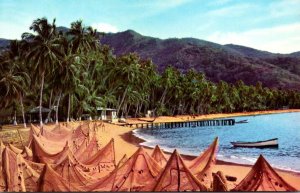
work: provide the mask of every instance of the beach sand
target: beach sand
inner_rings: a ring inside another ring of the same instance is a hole
[[[129,157],[136,151],[139,145],[138,145],[142,140],[132,135],[133,128],[121,126],[105,123],[105,127],[103,130],[99,129],[99,137],[102,145],[107,144],[111,138],[114,138],[115,142],[116,159],[117,163],[125,154]],[[214,168],[214,172],[221,171],[226,175],[237,177],[237,181],[229,183],[229,187],[232,188],[244,178],[251,169],[251,165],[245,165],[226,162],[218,160],[216,165]],[[196,116],[196,119],[205,119],[220,118],[236,116],[256,115],[276,113],[300,112],[300,110],[280,110],[278,111],[261,111],[250,113],[219,114],[215,114],[207,115]],[[293,172],[276,169],[280,176],[293,186],[298,190],[300,190],[300,173]],[[158,117],[154,122],[173,121],[177,121],[190,120],[194,118],[191,116],[185,116],[167,117]],[[144,119],[128,119],[127,122],[134,123],[140,122]],[[183,156],[183,157],[187,163],[195,157],[192,156]],[[151,155],[153,149],[145,147],[146,151]],[[167,157],[170,156],[170,153],[166,153]],[[144,118],[146,119],[153,120],[153,118]]]
[[[98,128],[98,136],[100,143],[102,147],[108,143],[114,137],[115,144],[116,160],[117,162],[126,154],[128,158],[138,149],[139,145],[143,141],[132,134],[133,127],[127,127],[121,126],[114,124],[105,123],[105,128]],[[300,112],[300,110],[278,110],[276,111],[260,111],[248,113],[217,114],[204,115],[196,116],[184,116],[166,117],[168,116],[157,117],[154,122],[158,123],[161,122],[172,122],[179,121],[211,119],[216,118],[223,118],[235,116],[259,115],[264,114],[281,113],[296,112]],[[246,165],[238,164],[217,160],[217,164],[214,167],[214,172],[221,171],[226,175],[237,177],[237,181],[228,183],[230,189],[232,188],[242,180],[250,170],[252,166]],[[276,169],[280,176],[293,186],[298,190],[300,190],[300,173],[293,172],[280,170]],[[153,118],[135,118],[131,119],[127,119],[126,122],[134,124],[146,122],[150,120],[153,121]],[[23,131],[27,131],[30,129],[22,129],[22,125],[16,126],[8,126],[4,126],[4,131],[18,128]],[[195,157],[184,155],[182,156],[187,163]],[[145,147],[146,151],[151,155],[152,151],[152,148]],[[75,127],[79,122],[75,122],[70,124]],[[170,153],[166,152],[166,156],[169,157]]]

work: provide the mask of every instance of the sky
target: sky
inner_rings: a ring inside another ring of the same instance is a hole
[[[34,19],[45,17],[51,22],[56,17],[56,25],[69,27],[72,22],[81,19],[86,26],[91,26],[95,28],[99,31],[110,32],[119,32],[131,29],[143,35],[161,38],[161,39],[191,37],[210,41],[221,44],[235,44],[247,46],[260,50],[264,50],[276,53],[288,53],[300,51],[300,0],[0,0],[0,38],[13,39],[20,39],[22,32],[30,32],[29,27]]]

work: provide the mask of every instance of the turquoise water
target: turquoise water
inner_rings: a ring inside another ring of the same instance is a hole
[[[279,114],[252,116],[234,117],[236,121],[247,119],[249,123],[241,124],[236,124],[233,126],[215,126],[190,128],[190,127],[166,129],[138,129],[134,130],[134,135],[145,140],[142,145],[153,147],[157,144],[161,146],[164,150],[172,152],[176,147],[181,154],[195,155],[199,155],[204,149],[208,147],[215,137],[219,137],[218,159],[237,163],[250,164],[254,163],[260,154],[264,155],[271,165],[277,168],[300,172],[300,113],[282,113],[284,114]],[[264,149],[254,148],[233,148],[230,142],[235,141],[257,141],[270,139],[273,138],[279,138],[279,149],[266,148]]]

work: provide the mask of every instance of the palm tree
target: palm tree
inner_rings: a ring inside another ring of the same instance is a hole
[[[0,89],[2,93],[6,99],[7,102],[17,100],[21,101],[20,102],[22,114],[24,126],[26,129],[26,123],[24,107],[23,103],[23,99],[26,94],[26,89],[27,89],[30,82],[30,78],[28,74],[23,68],[24,65],[23,60],[24,62],[23,53],[21,42],[14,40],[10,42],[10,45],[9,50],[6,52],[7,56],[6,55],[6,60],[2,61],[2,65],[0,66],[9,66],[9,68],[4,69],[3,67],[2,71],[0,81],[2,85],[2,89]]]
[[[0,82],[0,87],[1,93],[4,99],[8,103],[18,99],[20,101],[23,119],[24,127],[26,128],[25,112],[24,111],[23,99],[25,92],[26,87],[28,84],[30,80],[30,78],[27,73],[23,72],[15,72],[12,70],[15,68],[11,68],[13,69],[11,70],[7,72],[1,73]]]
[[[55,69],[55,65],[57,64],[59,57],[63,57],[60,51],[60,45],[57,36],[56,30],[55,19],[53,21],[51,25],[46,18],[42,18],[33,21],[32,25],[30,26],[30,30],[32,30],[37,34],[35,35],[29,33],[25,33],[22,35],[22,39],[28,42],[30,46],[30,50],[29,50],[27,55],[27,59],[33,67],[36,74],[37,72],[37,77],[40,78],[40,94],[39,109],[40,125],[43,125],[42,113],[43,91],[46,73],[51,73]]]

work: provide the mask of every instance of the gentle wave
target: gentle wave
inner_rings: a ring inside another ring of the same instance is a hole
[[[184,155],[197,156],[201,154],[203,152],[197,152],[186,150],[183,148],[178,147],[174,145],[173,147],[169,147],[162,145],[156,140],[154,136],[148,135],[141,133],[141,129],[137,129],[133,130],[133,135],[145,141],[139,144],[148,147],[153,148],[157,145],[160,145],[161,149],[166,152],[171,153],[173,152],[175,148],[182,154]],[[234,163],[239,164],[253,165],[256,161],[258,157],[248,157],[236,155],[228,155],[218,154],[217,157],[218,160]],[[300,173],[300,170],[296,170],[286,166],[278,165],[271,164],[272,167],[282,170],[287,171]]]

